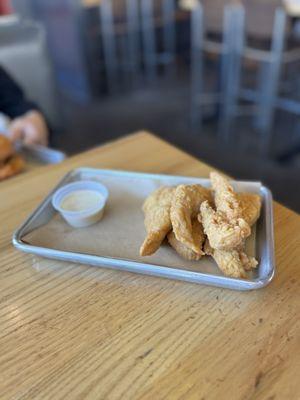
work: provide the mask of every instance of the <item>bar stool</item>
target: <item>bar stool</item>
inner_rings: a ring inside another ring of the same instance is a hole
[[[113,93],[117,91],[121,81],[130,82],[134,88],[141,79],[141,75],[143,74],[147,83],[152,83],[156,80],[158,72],[158,66],[163,65],[168,72],[174,70],[175,66],[176,41],[175,32],[175,0],[126,0],[123,16],[117,21],[115,20],[113,0],[102,0],[99,7],[101,26],[101,34],[103,49],[104,62],[109,93]],[[162,27],[162,50],[158,51],[156,31],[158,27]]]
[[[169,72],[174,73],[175,67],[176,38],[175,25],[175,4],[174,0],[161,0],[161,17],[155,15],[153,8],[153,0],[141,0],[140,4],[141,8],[142,41],[143,45],[143,56],[146,75],[148,82],[153,82],[157,77],[157,68],[159,65],[163,65],[167,68]],[[157,52],[156,37],[155,31],[158,25],[162,27],[163,41],[163,48],[161,52]]]
[[[232,138],[233,124],[236,117],[246,114],[252,116],[254,126],[259,133],[259,150],[265,154],[270,153],[275,112],[277,108],[300,116],[300,102],[280,96],[281,73],[282,67],[300,60],[300,49],[285,50],[285,41],[287,33],[287,20],[285,12],[281,7],[274,10],[274,16],[269,27],[273,27],[268,37],[271,43],[270,48],[259,48],[247,43],[244,31],[253,35],[254,25],[249,24],[247,10],[240,4],[226,5],[224,9],[222,43],[206,39],[204,32],[204,18],[202,6],[199,2],[192,12],[191,19],[191,123],[193,131],[200,130],[202,121],[202,106],[209,103],[219,106],[220,110],[218,125],[221,139],[229,142]],[[209,51],[215,53],[221,61],[221,69],[219,74],[220,86],[216,92],[207,93],[204,88],[203,81],[203,59],[204,53]],[[257,63],[258,69],[258,78],[255,88],[243,87],[241,83],[242,65],[242,59]],[[261,37],[266,35],[266,30],[260,27],[257,32]],[[239,100],[246,100],[252,104],[244,107]]]
[[[200,130],[203,122],[203,115],[200,109],[205,105],[214,105],[219,107],[219,130],[221,138],[229,139],[229,135],[230,127],[238,106],[240,82],[241,70],[241,60],[243,52],[244,40],[244,31],[245,17],[244,8],[239,4],[229,4],[224,7],[223,22],[223,29],[222,27],[223,38],[222,42],[214,41],[206,38],[206,30],[204,26],[204,9],[201,3],[198,1],[191,14],[191,127],[192,131]],[[219,71],[219,86],[216,92],[207,92],[204,87],[204,57],[205,53],[212,53],[216,55],[219,60],[221,67]]]

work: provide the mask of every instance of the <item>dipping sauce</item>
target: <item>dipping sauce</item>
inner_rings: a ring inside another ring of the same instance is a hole
[[[82,212],[97,207],[99,204],[104,202],[104,197],[99,193],[93,190],[75,190],[64,197],[61,202],[60,206],[63,210],[68,211]]]

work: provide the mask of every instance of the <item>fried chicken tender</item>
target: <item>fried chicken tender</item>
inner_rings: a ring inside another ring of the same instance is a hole
[[[214,195],[213,199],[212,191],[197,184],[191,185],[180,185],[176,187],[162,187],[153,192],[145,201],[143,207],[147,235],[140,249],[140,254],[144,256],[153,254],[160,246],[166,236],[169,244],[182,258],[192,261],[199,261],[204,254],[211,255],[225,276],[243,279],[247,277],[247,272],[257,267],[258,263],[254,257],[248,256],[245,252],[245,240],[251,233],[251,228],[259,218],[261,209],[261,196],[251,193],[235,193],[228,180],[215,172],[211,172],[211,178]]]
[[[220,269],[225,276],[236,278],[247,278],[246,272],[257,266],[257,261],[252,257],[247,256],[244,252],[240,252],[237,250],[229,250],[231,251],[219,250],[213,249],[210,245],[208,240],[206,240],[205,245],[205,250],[206,254],[212,256]]]
[[[251,230],[247,222],[243,218],[239,218],[231,220],[227,219],[224,213],[216,211],[209,205],[208,201],[204,201],[200,207],[200,214],[198,217],[200,221],[203,225],[204,231],[208,238],[212,248],[220,250],[229,250],[234,249],[242,245],[245,239],[251,234]]]
[[[215,198],[214,198],[217,211],[223,212],[229,220],[236,219],[241,217],[242,213],[237,193],[235,193],[233,189],[228,180],[217,172],[211,172],[210,176],[212,187],[215,193]]]
[[[254,200],[249,200],[249,197],[241,196],[234,191],[228,180],[217,172],[211,172],[210,177],[215,196],[214,198],[216,210],[210,207],[209,204],[202,204],[200,209],[202,222],[212,248],[222,250],[229,250],[234,249],[242,245],[244,240],[251,234],[251,230],[247,220],[251,222],[255,219],[256,210],[255,209]],[[243,207],[240,201],[243,200]]]
[[[0,135],[0,163],[4,162],[10,157],[13,155],[14,151],[13,145],[11,141],[5,136],[1,134]]]
[[[252,193],[237,193],[237,197],[240,204],[242,218],[248,223],[250,227],[253,226],[258,219],[260,215],[261,207],[261,198],[259,195]]]
[[[204,201],[211,201],[211,193],[209,189],[205,188],[197,184],[192,185],[179,185],[175,190],[170,212],[171,221],[174,234],[177,240],[197,254],[201,255],[202,253],[200,243],[195,242],[192,231],[192,220],[198,216],[200,204]]]
[[[145,201],[143,205],[143,209],[145,217],[144,221],[147,233],[147,235],[140,249],[140,255],[145,256],[150,255],[157,251],[165,237],[172,228],[170,216],[170,211],[172,199],[175,191],[175,187],[161,187],[153,192]]]
[[[195,252],[185,245],[176,239],[175,235],[172,230],[167,236],[169,244],[173,247],[178,254],[184,258],[190,261],[198,261],[205,254],[202,250],[200,254]],[[202,225],[201,225],[197,219],[192,220],[192,235],[195,243],[199,245],[201,250],[205,239],[205,237]]]
[[[243,251],[239,251],[239,256],[241,261],[243,265],[245,270],[248,271],[249,271],[256,268],[258,264],[258,261],[253,257],[249,256]]]
[[[0,181],[6,179],[19,173],[24,169],[25,163],[22,157],[16,154],[7,159],[8,160],[3,163],[0,164]]]

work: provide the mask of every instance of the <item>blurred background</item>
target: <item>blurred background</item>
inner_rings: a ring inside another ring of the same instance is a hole
[[[211,0],[66,0],[0,0],[0,62],[24,89],[29,98],[37,102],[46,115],[52,128],[51,146],[61,149],[70,155],[138,130],[148,130],[207,162],[240,179],[262,180],[273,192],[275,199],[300,212],[300,54],[300,0],[245,0],[241,1]]]

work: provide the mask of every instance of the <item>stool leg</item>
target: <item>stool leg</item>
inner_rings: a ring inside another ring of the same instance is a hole
[[[190,117],[191,123],[191,131],[201,130],[202,126],[202,108],[200,102],[200,97],[204,95],[203,78],[203,43],[204,39],[203,18],[203,7],[199,2],[196,7],[192,10],[191,17],[191,90],[191,113]]]
[[[226,6],[224,12],[224,24],[223,31],[224,35],[221,65],[221,99],[222,97],[219,125],[219,132],[222,140],[229,141],[232,128],[232,123],[237,111],[239,96],[241,73],[241,62],[244,46],[244,36],[245,14],[244,7],[237,5],[239,6]]]
[[[156,78],[156,72],[157,60],[155,40],[155,34],[153,16],[153,5],[152,0],[141,0],[141,11],[142,31],[143,53],[143,59],[145,68],[146,78],[148,83],[152,83]]]
[[[140,54],[139,31],[139,26],[138,5],[137,0],[126,0],[127,25],[127,45],[129,61],[129,68],[131,76],[131,83],[134,88],[137,85],[140,66]]]
[[[107,79],[107,83],[109,92],[114,92],[117,90],[118,82],[117,58],[116,49],[116,45],[114,31],[113,13],[112,8],[112,4],[111,0],[103,0],[100,6],[100,10],[101,32],[103,44],[104,60],[105,68]]]
[[[175,20],[175,7],[174,0],[162,0],[163,29],[163,37],[164,51],[169,58],[168,62],[166,67],[171,75],[174,75],[176,68],[175,60],[176,48],[176,40],[175,23],[174,18]]]
[[[286,15],[283,9],[280,8],[276,10],[273,28],[271,52],[270,57],[270,61],[262,64],[259,79],[259,91],[260,93],[258,103],[258,108],[260,112],[256,120],[256,125],[261,133],[261,150],[265,153],[270,151],[272,127],[274,118],[276,98],[277,98],[279,86],[282,58],[284,47],[286,19]]]

